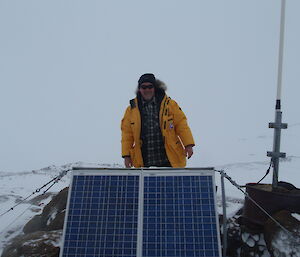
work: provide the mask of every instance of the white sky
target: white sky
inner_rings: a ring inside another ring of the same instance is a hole
[[[168,94],[180,104],[187,116],[196,141],[195,153],[188,166],[214,166],[233,162],[258,161],[269,160],[265,152],[272,150],[273,130],[268,128],[268,123],[273,122],[276,93],[280,13],[280,0],[236,0],[144,1],[102,1],[98,0],[78,1],[31,1],[0,0],[0,171],[15,171],[37,169],[53,164],[59,165],[79,161],[97,163],[123,163],[120,154],[120,120],[129,101],[133,97],[138,78],[142,73],[151,72],[168,85]],[[288,130],[282,131],[282,150],[289,155],[300,156],[299,79],[300,69],[299,0],[287,0],[282,105],[283,121],[289,124]]]

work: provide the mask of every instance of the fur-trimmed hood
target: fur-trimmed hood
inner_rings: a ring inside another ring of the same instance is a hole
[[[158,79],[156,79],[155,89],[156,93],[156,94],[160,92],[160,93],[164,94],[167,90],[167,88],[166,84],[162,81]],[[139,87],[137,86],[135,93],[138,94],[139,90]]]

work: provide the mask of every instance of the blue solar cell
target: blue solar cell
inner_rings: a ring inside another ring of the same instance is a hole
[[[218,242],[217,236],[213,237],[213,229],[217,230],[217,226],[215,216],[214,200],[213,195],[208,194],[209,188],[213,188],[212,180],[207,176],[169,176],[165,177],[145,177],[144,180],[145,189],[148,185],[150,190],[144,190],[144,211],[143,238],[143,256],[214,256],[219,256],[219,253],[216,255],[209,250],[203,255],[203,251],[196,251],[196,249],[213,249],[213,244],[207,242]],[[202,224],[206,217],[215,217],[211,219],[205,228],[210,230],[202,230]],[[151,204],[157,203],[157,207],[155,212],[151,210]],[[153,235],[161,235],[165,235],[157,241]],[[220,251],[217,245],[216,252]],[[202,199],[205,204],[201,204]]]
[[[139,188],[138,189],[139,176],[131,176],[129,179],[128,176],[74,176],[72,186],[68,215],[66,225],[63,253],[64,256],[136,256],[136,238],[132,236],[137,234],[138,200]],[[128,217],[125,219],[121,217]]]
[[[128,257],[139,256],[148,257],[179,256],[183,257],[192,256],[201,256],[214,257],[221,256],[219,246],[219,236],[217,220],[215,209],[214,186],[212,175],[193,175],[179,174],[171,175],[172,169],[168,175],[153,174],[137,171],[132,175],[128,174],[120,175],[95,174],[78,175],[74,174],[70,194],[64,234],[64,244],[60,257],[95,257],[99,256],[108,257]]]

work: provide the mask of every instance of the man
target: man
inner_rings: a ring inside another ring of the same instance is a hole
[[[164,83],[156,78],[153,74],[148,73],[142,75],[138,81],[138,87],[136,93],[136,98],[130,100],[130,105],[126,110],[121,123],[122,137],[122,156],[124,160],[125,167],[149,167],[153,166],[158,167],[186,167],[186,157],[190,158],[193,154],[194,140],[185,115],[176,102],[166,95],[166,88]]]

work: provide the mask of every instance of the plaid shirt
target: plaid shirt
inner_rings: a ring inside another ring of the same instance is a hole
[[[144,164],[145,167],[156,166],[160,167],[165,166],[170,166],[165,150],[160,127],[159,120],[159,108],[154,96],[150,102],[143,101],[142,104],[143,126],[142,131],[143,131],[142,136],[142,142],[143,140],[142,148]]]

